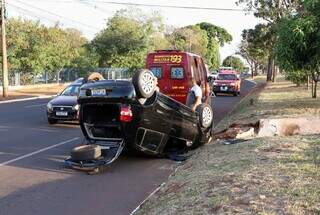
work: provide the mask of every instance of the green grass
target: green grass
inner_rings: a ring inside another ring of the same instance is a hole
[[[298,87],[280,77],[277,83],[269,83],[261,93],[261,89],[265,84],[264,78],[260,76],[256,78],[258,85],[257,89],[252,92],[249,96],[242,100],[240,104],[221,122],[217,125],[216,130],[218,131],[227,128],[231,124],[236,122],[241,123],[246,123],[254,122],[262,118],[273,118],[298,117],[312,117],[320,114],[320,98],[315,99],[311,97],[311,92],[305,89],[305,87]]]
[[[138,214],[259,214],[263,215],[280,214],[291,214],[295,215],[310,214],[320,214],[320,135],[257,138],[241,143],[230,145],[225,145],[221,142],[205,146],[196,151],[194,155],[185,163],[179,169],[158,192],[147,201],[138,212]],[[239,106],[220,124],[220,128],[236,121],[240,122],[261,119],[259,118],[278,117],[313,116],[319,112],[319,99],[310,99],[310,93],[301,88],[295,88],[289,83],[282,80],[277,83],[268,85],[263,91],[257,90],[243,100]]]

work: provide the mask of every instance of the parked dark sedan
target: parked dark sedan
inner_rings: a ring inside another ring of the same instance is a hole
[[[67,87],[56,97],[50,101],[47,105],[47,115],[48,121],[50,124],[54,124],[58,122],[59,121],[71,121],[78,120],[78,116],[79,106],[77,101],[77,97],[79,93],[79,89],[82,84],[82,82],[78,81],[80,82],[75,82]]]

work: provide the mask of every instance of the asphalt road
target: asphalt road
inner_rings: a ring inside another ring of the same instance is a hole
[[[126,157],[122,156],[115,162],[106,168],[100,175],[88,175],[81,172],[65,168],[63,162],[72,148],[83,141],[82,133],[76,124],[47,125],[45,111],[45,106],[48,100],[40,99],[38,100],[0,104],[0,215],[15,215],[19,214],[30,215],[73,214],[82,215],[93,214],[97,215],[104,214],[128,214],[132,211],[155,189],[168,178],[177,165],[174,161],[163,159],[152,159],[137,157]],[[241,97],[225,96],[219,96],[214,99],[215,123],[220,120],[253,88],[254,84],[248,81],[243,81]]]

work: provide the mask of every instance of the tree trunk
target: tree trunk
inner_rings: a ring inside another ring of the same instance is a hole
[[[254,75],[257,76],[258,74],[258,64],[256,63],[254,67]]]
[[[313,97],[314,91],[314,81],[312,79],[311,86],[311,93]]]
[[[313,94],[312,98],[317,98],[317,85],[318,81],[314,81],[314,85]]]
[[[309,89],[309,84],[310,78],[308,74],[307,76],[307,82],[306,87],[308,91]]]
[[[271,82],[272,80],[272,74],[273,60],[270,55],[268,59],[267,75],[267,82]]]
[[[275,82],[276,80],[277,73],[278,69],[278,67],[274,64],[273,68],[272,77],[272,82]]]

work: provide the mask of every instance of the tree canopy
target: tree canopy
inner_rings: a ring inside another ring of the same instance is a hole
[[[223,61],[222,65],[225,67],[232,67],[236,70],[241,72],[242,71],[245,69],[245,65],[244,64],[240,58],[235,56],[230,56],[226,57]]]
[[[203,22],[198,24],[171,29],[163,23],[163,18],[157,12],[146,14],[135,8],[134,10],[130,9],[120,10],[113,15],[108,21],[104,29],[99,32],[92,41],[88,41],[80,32],[74,29],[64,29],[60,27],[59,23],[51,27],[46,26],[35,21],[19,19],[9,19],[7,29],[9,68],[10,72],[17,71],[23,75],[23,80],[31,82],[34,77],[45,72],[53,77],[55,73],[63,68],[79,68],[83,70],[95,67],[105,67],[128,68],[130,69],[141,68],[145,66],[145,59],[148,52],[160,49],[177,49],[192,52],[201,55],[211,69],[217,69],[220,65],[220,58],[219,47],[232,41],[232,36],[224,29],[210,23]]]
[[[276,34],[278,27],[278,25],[282,17],[285,17],[291,14],[297,13],[301,8],[301,0],[288,0],[290,1],[282,0],[238,0],[237,4],[244,4],[249,12],[253,11],[253,15],[266,21],[267,23],[263,25],[257,25],[253,30],[258,30],[261,26],[265,32],[260,32],[263,34],[255,34],[254,38],[259,38],[259,40],[264,42],[266,45],[258,48],[263,48],[263,50],[266,54],[267,58],[267,81],[274,81],[278,68],[274,60],[274,49],[276,38]],[[250,41],[245,41],[246,39],[245,37],[242,42],[244,43],[248,42],[250,45]],[[241,54],[241,48],[243,52],[243,49],[247,47],[243,46],[239,49]],[[249,52],[243,53],[242,51],[242,55],[248,54]],[[256,56],[250,56],[252,60]],[[252,53],[254,55],[257,53]],[[248,59],[248,57],[245,58]]]
[[[88,67],[91,66],[95,66],[94,60],[90,60],[93,56],[86,54],[89,52],[85,46],[87,41],[80,32],[74,29],[61,29],[58,24],[52,27],[47,27],[39,23],[34,21],[11,18],[7,23],[7,39],[8,53],[9,71],[19,71],[23,76],[23,81],[30,82],[33,77],[44,72],[51,74],[65,67],[73,67],[75,64]],[[87,63],[83,63],[84,60]]]
[[[209,23],[202,23],[173,29],[170,31],[166,29],[161,16],[157,13],[147,15],[138,10],[133,11],[129,9],[118,11],[114,16],[109,19],[105,29],[96,36],[91,43],[91,47],[96,50],[99,56],[99,66],[135,68],[143,67],[145,58],[147,52],[159,49],[175,49],[192,52],[203,56],[210,68],[217,69],[220,65],[220,60],[219,47],[232,41],[232,36],[224,29]]]
[[[208,64],[208,66],[212,69],[217,69],[220,65],[220,55],[219,48],[220,46],[224,46],[225,43],[229,43],[231,42],[233,38],[232,37],[225,29],[207,22],[203,22],[196,25],[206,32],[208,40],[207,48],[207,52],[205,56],[207,60]]]
[[[304,0],[304,10],[292,16],[286,17],[281,20],[275,51],[276,59],[280,66],[284,69],[287,76],[292,79],[296,78],[297,76],[301,79],[308,75],[311,76],[315,84],[313,90],[312,95],[315,99],[317,95],[317,85],[320,75],[320,25],[319,27],[320,19],[320,11],[319,0]]]

